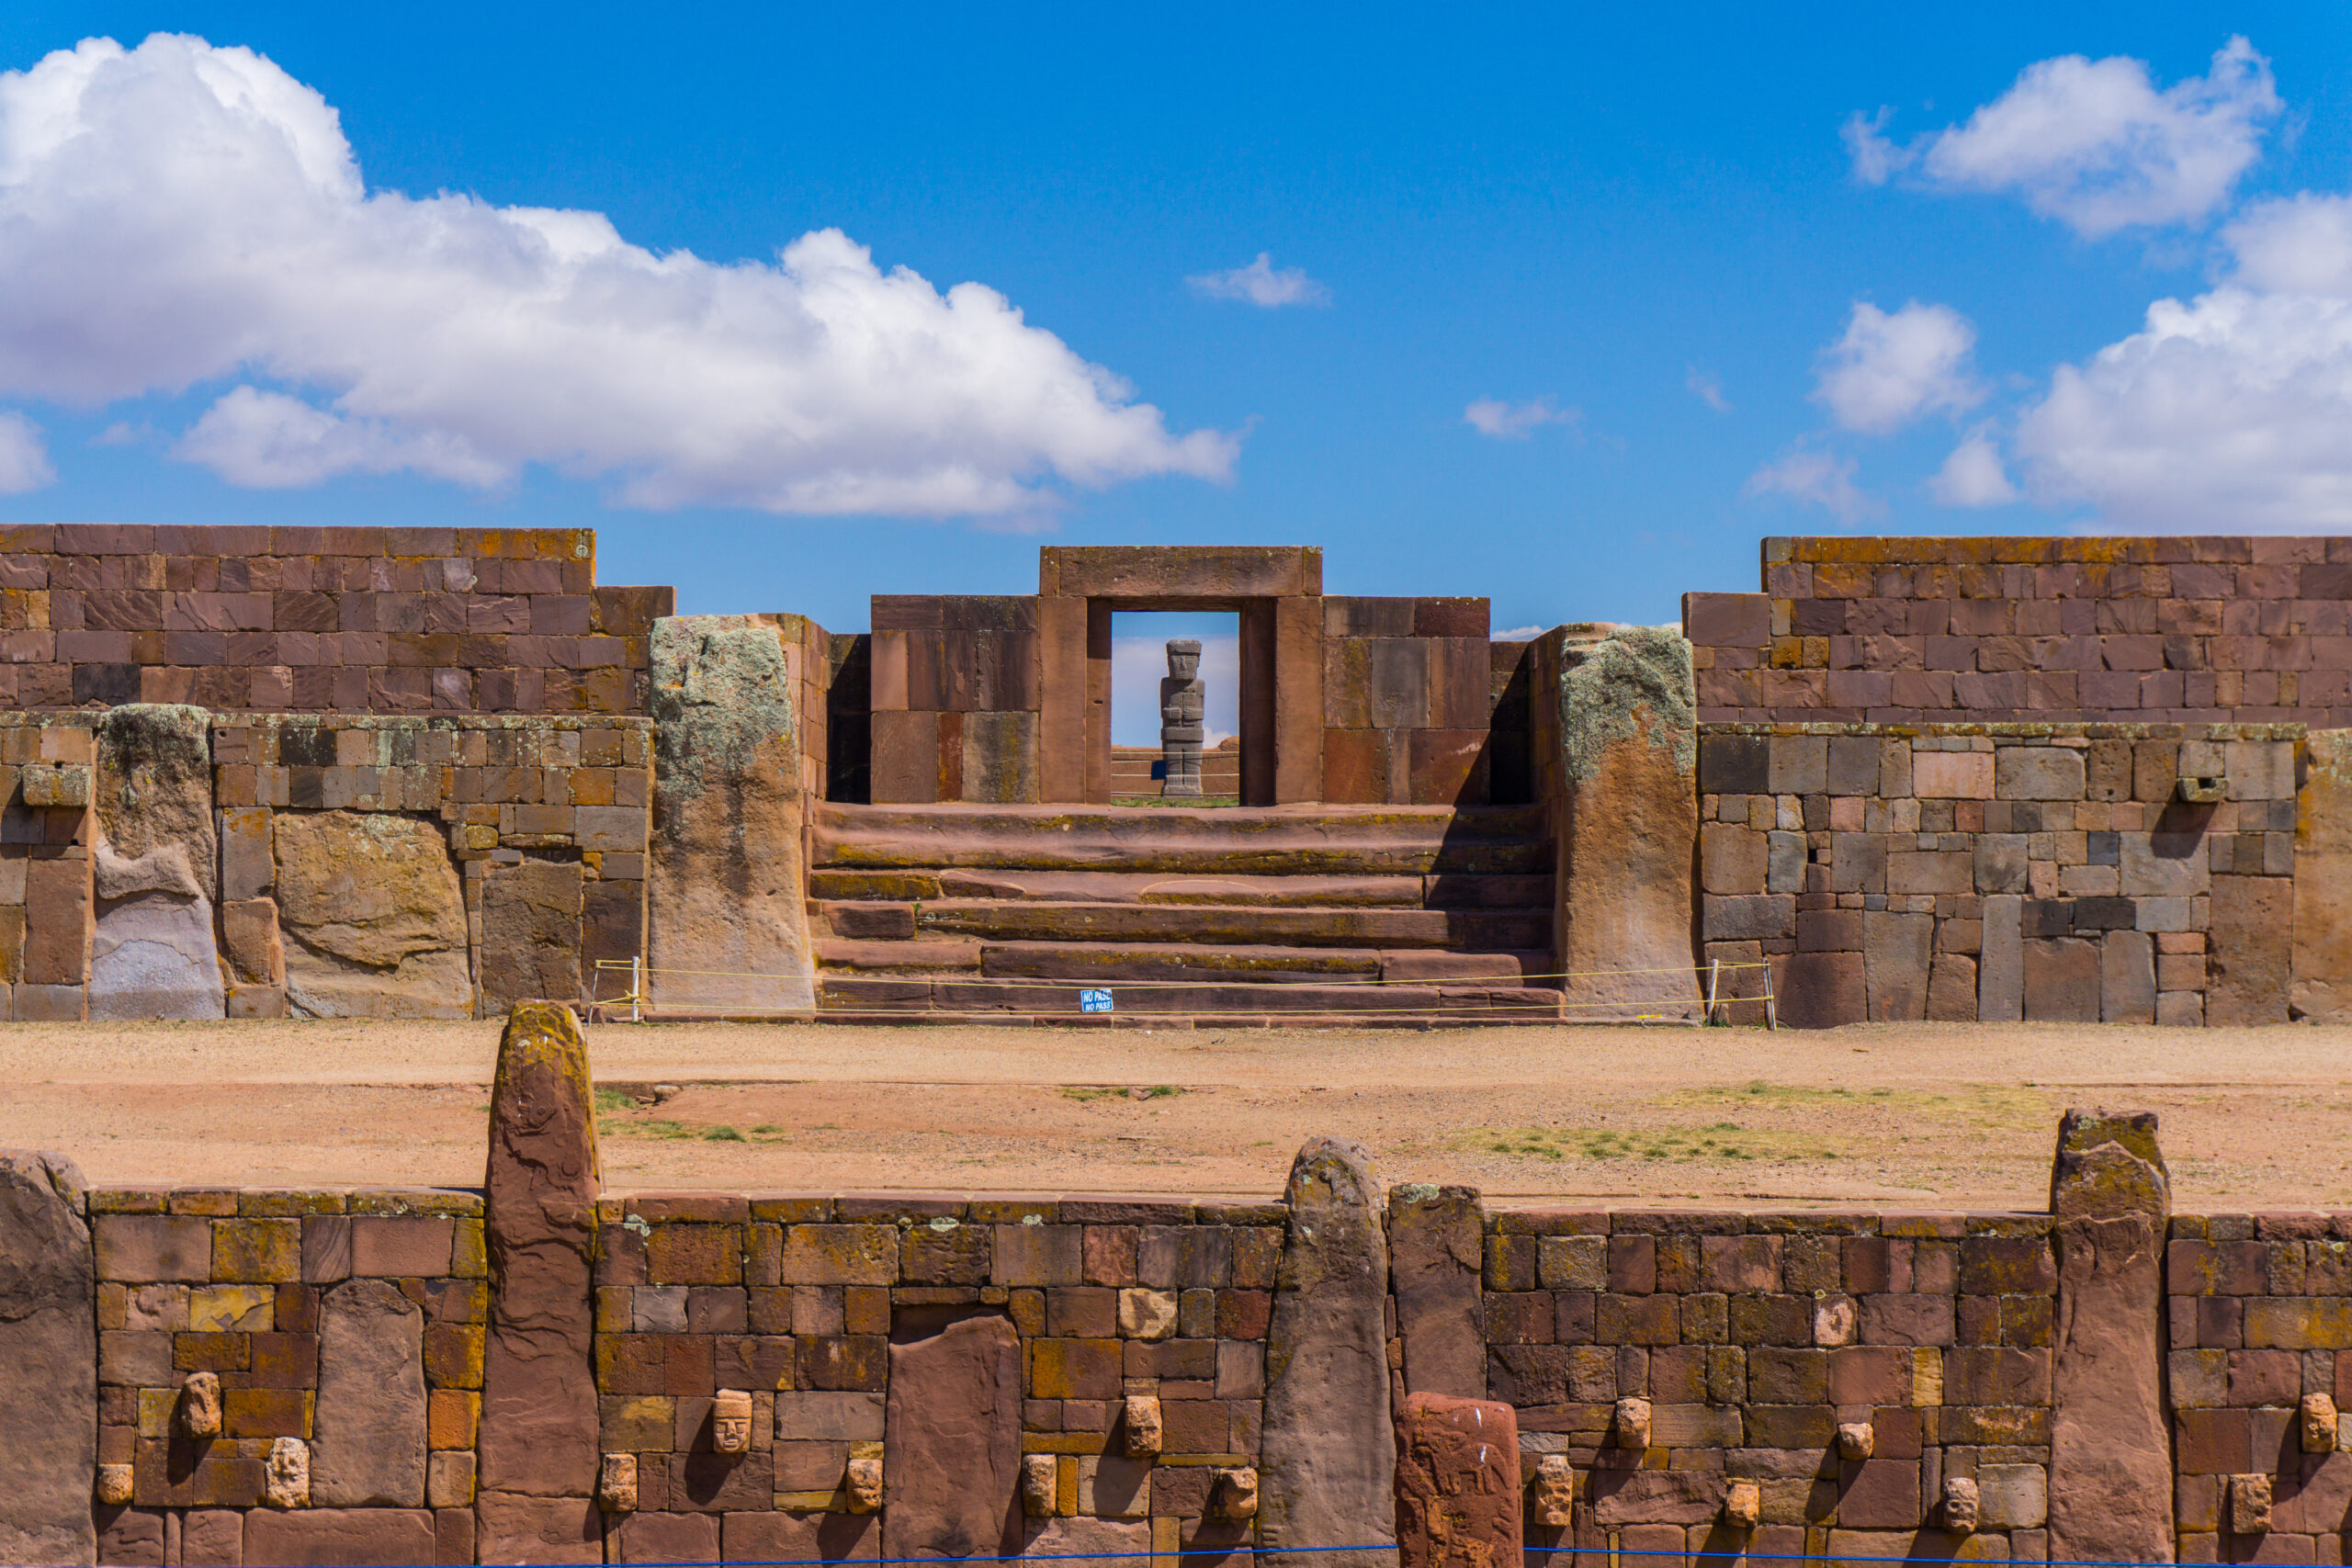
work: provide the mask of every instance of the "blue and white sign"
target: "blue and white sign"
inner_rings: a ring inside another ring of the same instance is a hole
[[[1080,999],[1081,1011],[1087,1013],[1108,1012],[1114,1010],[1113,994],[1109,989],[1081,989]]]

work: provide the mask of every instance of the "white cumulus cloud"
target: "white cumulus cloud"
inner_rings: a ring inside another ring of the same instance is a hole
[[[1947,306],[1909,302],[1890,314],[1863,300],[1854,305],[1843,336],[1820,355],[1815,398],[1843,428],[1871,434],[1888,434],[1934,411],[1962,411],[1981,400],[1984,393],[1969,368],[1975,335],[1972,322]]]
[[[39,490],[53,482],[55,475],[38,429],[20,414],[0,412],[0,494],[15,494]]]
[[[1492,438],[1524,440],[1538,427],[1550,423],[1576,426],[1582,419],[1582,411],[1575,407],[1557,409],[1547,395],[1518,405],[1498,400],[1481,399],[1470,402],[1464,411],[1463,420],[1482,434]]]
[[[1981,430],[1972,434],[1951,452],[1928,485],[1931,495],[1945,506],[1979,507],[2005,504],[2018,500],[2020,494],[2008,476],[2000,453],[1987,434]]]
[[[2016,195],[2032,209],[2093,238],[2125,228],[2201,222],[2225,204],[2235,183],[2258,156],[2261,135],[2281,108],[2268,63],[2244,37],[2233,37],[2213,57],[2209,73],[2158,90],[2144,62],[2118,55],[2098,60],[2068,54],[2028,66],[2007,93],[1976,109],[1966,122],[1898,146],[1883,134],[1889,112],[1849,118],[1843,133],[1859,178],[1877,184],[1906,169],[1932,186]]]
[[[602,214],[368,191],[335,112],[319,94],[252,51],[159,33],[133,50],[96,39],[0,78],[0,392],[87,406],[230,377],[275,384],[232,387],[174,448],[240,485],[304,485],[343,473],[409,470],[477,486],[506,483],[533,463],[605,482],[623,503],[656,507],[721,503],[794,513],[991,513],[1035,509],[1058,482],[1093,488],[1147,475],[1229,476],[1238,444],[1223,432],[1170,433],[1161,413],[982,284],[939,289],[904,267],[886,272],[838,230],[807,233],[769,262],[717,263],[627,243]]]
[[[1331,302],[1329,288],[1297,267],[1274,268],[1270,253],[1261,252],[1250,264],[1223,271],[1189,276],[1186,281],[1194,291],[1207,298],[1239,300],[1267,309],[1295,305],[1322,306]]]
[[[1840,522],[1850,525],[1884,513],[1884,505],[1878,500],[1856,485],[1857,460],[1819,450],[1799,449],[1760,468],[1746,481],[1743,492],[1750,497],[1778,495],[1825,508]]]

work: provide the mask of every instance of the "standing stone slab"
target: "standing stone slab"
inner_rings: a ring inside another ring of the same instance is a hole
[[[535,999],[571,1001],[584,996],[582,954],[584,884],[580,863],[526,860],[517,866],[494,868],[483,883],[481,954],[481,1005],[487,1013],[501,1012],[518,1001]]]
[[[463,890],[444,834],[435,824],[386,813],[335,810],[312,813],[279,812],[274,821],[275,874],[288,998],[302,1013],[321,1017],[467,1018],[473,1016],[474,998]]]
[[[656,620],[651,645],[651,704],[656,725],[652,852],[649,885],[653,1005],[700,1010],[798,1010],[815,1007],[814,976],[805,906],[798,728],[782,639],[775,627],[741,616],[695,616]]]
[[[950,1323],[936,1332],[891,1344],[885,1450],[883,1556],[925,1558],[993,1557],[1021,1551],[1023,1517],[1017,1495],[1021,1453],[1021,1345],[1012,1322],[992,1314]]]
[[[2070,1111],[2062,1121],[2052,1181],[2059,1274],[2048,1509],[2052,1561],[2170,1562],[2175,1553],[2172,1459],[2162,1364],[2165,1304],[2161,1249],[2168,1225],[2169,1189],[2153,1114],[2109,1115]]]
[[[1623,626],[1593,644],[1564,648],[1558,693],[1560,800],[1554,807],[1557,850],[1557,959],[1572,1018],[1626,1016],[1700,1001],[1692,934],[1693,864],[1697,833],[1695,683],[1690,643],[1669,630]]]
[[[2352,730],[2310,731],[2303,742],[2302,784],[2299,791],[2295,846],[2290,1006],[2294,1016],[2330,1023],[2352,1021]]]
[[[1871,910],[1863,914],[1865,983],[1870,1021],[1914,1021],[1926,1018],[1929,984],[1929,966],[1935,922],[1933,915]]]
[[[2022,897],[2005,894],[1985,897],[1983,901],[1984,919],[1978,985],[1978,1021],[1987,1022],[2014,1022],[2022,1020],[2025,990],[2022,943]]]
[[[1393,1188],[1388,1194],[1387,1232],[1397,1332],[1404,1348],[1404,1388],[1408,1392],[1475,1399],[1485,1395],[1486,1360],[1482,1310],[1483,1207],[1477,1190],[1466,1187],[1412,1184]]]
[[[1384,1318],[1389,1266],[1378,1204],[1380,1190],[1370,1157],[1359,1145],[1326,1137],[1306,1143],[1294,1161],[1286,1193],[1290,1216],[1268,1332],[1261,1471],[1260,1543],[1274,1568],[1389,1568],[1396,1551],[1368,1544],[1394,1541],[1396,1441],[1391,1418]],[[1359,1551],[1294,1551],[1290,1549],[1359,1547]]]
[[[83,1181],[75,1166],[52,1154],[0,1151],[0,1561],[15,1564],[93,1562],[98,1544],[90,1502],[98,1450],[95,1280],[91,1235],[81,1211]]]
[[[515,1008],[503,1035],[492,1099],[486,1189],[486,1233],[492,1287],[484,1361],[477,1509],[481,1562],[598,1562],[603,1554],[593,1500],[599,1464],[597,1402],[593,1363],[592,1258],[598,1169],[585,1044],[568,1007],[531,1002]]]
[[[326,1292],[320,1308],[319,1377],[310,1461],[310,1495],[317,1507],[387,1506],[414,1508],[424,1504],[426,1470],[426,1397],[423,1355],[424,1323],[422,1310],[387,1280],[356,1278]]]
[[[1415,1393],[1408,1395],[1397,1425],[1396,1487],[1396,1534],[1401,1568],[1509,1568],[1521,1554],[1523,1505],[1516,1411],[1510,1404]]]
[[[224,1016],[225,1002],[212,916],[218,858],[212,793],[208,716],[202,708],[178,705],[132,705],[110,710],[96,725],[96,917],[91,958],[88,1009],[91,1019],[217,1019]]]
[[[2296,886],[2287,876],[2215,875],[2211,882],[2206,1021],[2209,1026],[2267,1024],[2287,1021],[2290,991]]]

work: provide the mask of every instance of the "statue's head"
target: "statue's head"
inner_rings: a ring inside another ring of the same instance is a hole
[[[1189,681],[1195,678],[1198,672],[1202,644],[1197,639],[1179,638],[1167,642],[1167,654],[1170,676],[1179,680]]]

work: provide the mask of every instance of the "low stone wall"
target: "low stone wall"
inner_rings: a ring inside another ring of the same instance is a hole
[[[2287,1020],[2293,937],[2298,728],[2293,727],[2040,726],[1934,727],[1702,726],[1699,774],[1701,925],[1704,956],[1730,963],[1770,962],[1781,1021],[1803,1026],[1904,1020],[2249,1024]],[[1754,995],[1752,970],[1727,995]],[[1751,1021],[1762,1009],[1745,1003],[1730,1016]]]

